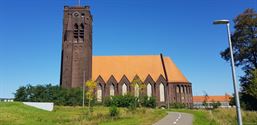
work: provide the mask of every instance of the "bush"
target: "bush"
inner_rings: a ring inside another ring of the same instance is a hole
[[[173,108],[177,108],[178,109],[187,107],[186,106],[186,105],[182,103],[172,103],[171,106]]]
[[[212,108],[215,109],[216,109],[221,106],[221,104],[218,100],[218,102],[214,102],[214,100],[211,104]]]
[[[130,95],[117,95],[119,96],[106,97],[105,101],[104,102],[105,106],[110,106],[125,107],[129,107],[133,106],[134,107],[138,107],[138,98]]]
[[[111,97],[105,97],[103,103],[104,105],[108,107],[113,105],[113,103]]]
[[[68,89],[62,88],[59,86],[53,86],[50,84],[46,85],[42,85],[30,86],[32,85],[23,86],[19,87],[16,91],[14,100],[16,101],[33,102],[53,102],[57,105],[74,106],[78,105],[82,105],[82,98],[83,100],[82,93],[82,89],[80,88],[74,88]]]
[[[119,111],[117,107],[115,106],[111,106],[109,109],[109,115],[112,117],[118,117],[119,113]]]
[[[155,97],[142,96],[142,98],[141,96],[139,100],[141,101],[139,101],[141,106],[145,107],[154,108],[156,107],[156,101]]]

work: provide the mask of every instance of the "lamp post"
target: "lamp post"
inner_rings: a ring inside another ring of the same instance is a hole
[[[214,24],[226,24],[227,29],[228,39],[230,51],[231,61],[230,59],[231,63],[232,73],[233,80],[234,94],[235,92],[236,105],[237,117],[238,125],[242,125],[242,120],[240,108],[240,103],[238,91],[236,77],[235,72],[234,59],[233,54],[233,50],[232,46],[231,37],[229,25],[229,20],[217,20],[212,23]]]
[[[82,103],[84,109],[85,101],[85,67],[84,69],[85,65],[82,61],[83,69],[83,84],[82,89],[83,87],[83,105]],[[83,56],[84,55],[85,47],[84,49],[84,44],[85,40],[84,42],[84,36],[83,37],[83,41],[82,45],[83,43],[82,51],[82,58],[86,58]],[[82,14],[81,18],[82,16],[82,23],[84,26],[84,17]],[[83,30],[85,33],[84,29]],[[82,34],[84,35],[84,33]]]

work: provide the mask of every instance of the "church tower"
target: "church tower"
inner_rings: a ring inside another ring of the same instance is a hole
[[[65,88],[83,87],[83,82],[91,79],[92,77],[92,15],[91,15],[89,6],[78,6],[72,7],[66,6],[64,7],[63,28],[62,47],[61,68],[60,85]]]

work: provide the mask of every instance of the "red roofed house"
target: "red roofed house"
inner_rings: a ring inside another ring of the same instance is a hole
[[[208,103],[208,107],[212,107],[211,106],[210,104],[214,102],[220,102],[221,104],[221,106],[219,107],[226,108],[230,108],[231,106],[230,107],[229,103],[231,99],[233,97],[227,94],[224,95],[226,96],[193,96],[193,107],[196,108],[206,108],[203,106],[203,102],[206,100],[207,105]]]

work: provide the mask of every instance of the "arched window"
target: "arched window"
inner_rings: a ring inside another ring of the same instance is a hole
[[[181,89],[181,93],[184,93],[184,87],[182,85],[180,91]]]
[[[127,93],[127,85],[124,83],[122,86],[122,95],[126,95]]]
[[[97,86],[97,100],[98,102],[102,102],[102,87],[99,83]]]
[[[135,85],[134,91],[135,93],[136,98],[137,97],[139,97],[139,86],[137,82]]]
[[[78,24],[75,24],[74,27],[73,35],[76,40],[78,37],[79,27],[78,29]]]
[[[179,86],[176,86],[176,92],[179,93],[180,92],[179,88],[180,90]]]
[[[162,82],[159,86],[160,94],[160,102],[164,102],[165,100],[165,95],[164,86]]]
[[[147,85],[147,96],[150,97],[152,96],[152,86],[149,82]]]
[[[83,41],[84,35],[84,26],[85,25],[81,24],[79,30],[79,36]]]
[[[114,85],[112,83],[110,86],[110,96],[114,96]]]

